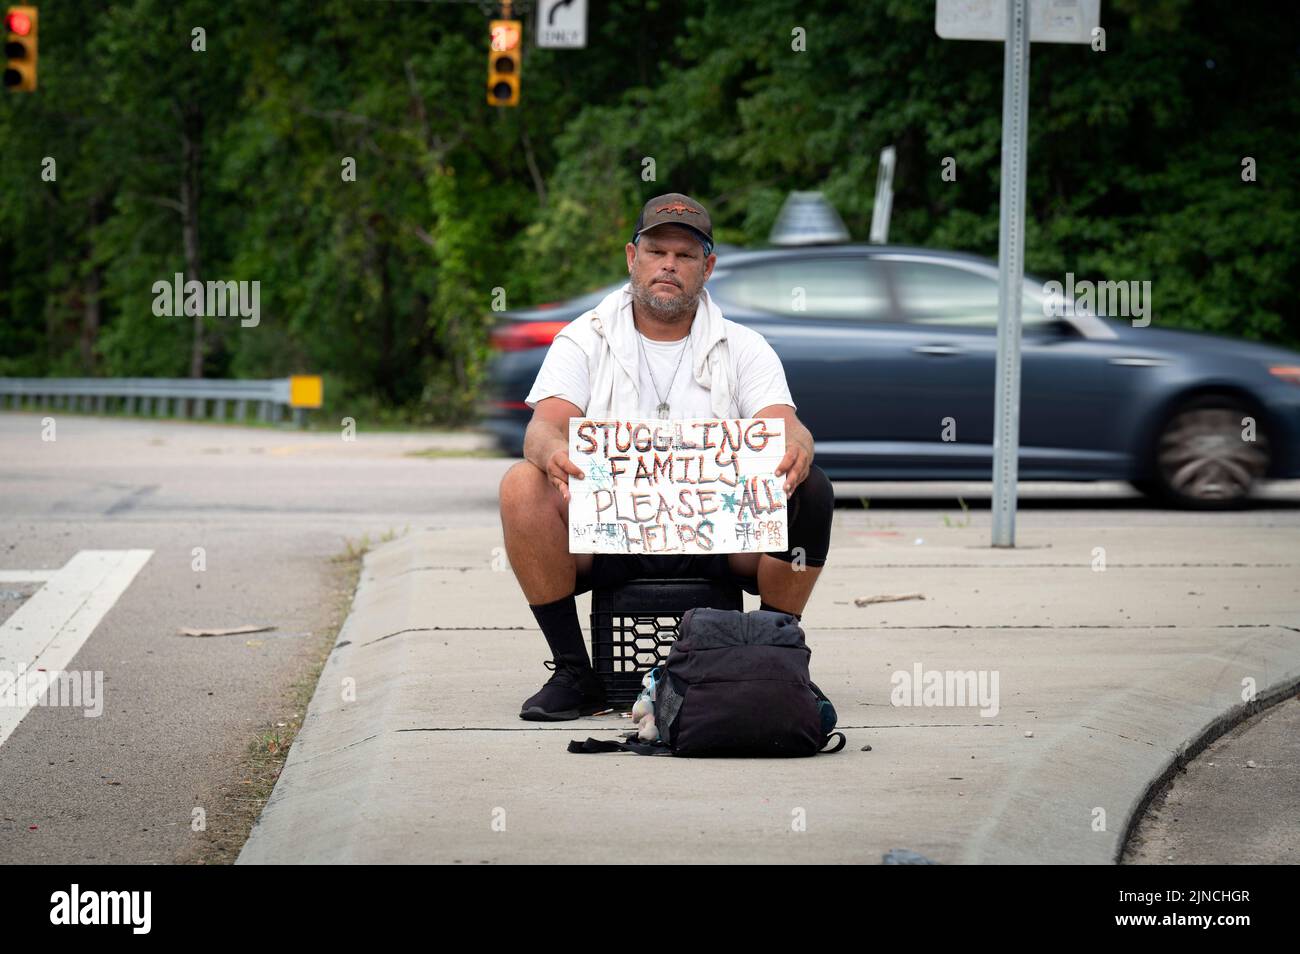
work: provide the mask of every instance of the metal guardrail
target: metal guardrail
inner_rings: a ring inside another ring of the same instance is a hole
[[[291,408],[296,425],[305,427],[307,407],[320,407],[320,378],[306,376],[267,380],[170,379],[157,378],[0,378],[0,409],[61,409],[70,411],[220,420],[247,421],[250,408],[255,408],[258,420],[268,423],[280,423]]]

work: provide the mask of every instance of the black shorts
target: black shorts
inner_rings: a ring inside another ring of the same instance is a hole
[[[692,554],[662,555],[594,553],[590,574],[577,574],[575,594],[584,593],[598,586],[611,586],[636,578],[677,578],[702,577],[733,582],[751,595],[760,596],[757,578],[738,575],[731,570],[727,554]]]

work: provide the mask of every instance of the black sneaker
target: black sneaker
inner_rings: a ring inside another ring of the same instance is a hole
[[[541,690],[525,701],[520,712],[520,719],[532,721],[562,721],[576,719],[608,708],[603,686],[598,676],[589,666],[579,667],[569,663],[546,660],[543,665],[555,672]]]

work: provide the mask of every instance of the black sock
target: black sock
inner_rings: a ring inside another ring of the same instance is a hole
[[[794,616],[796,620],[801,621],[801,614],[790,613],[764,601],[761,601],[759,609],[762,610],[776,612]]]
[[[587,667],[591,665],[578,616],[575,594],[571,594],[549,603],[529,605],[557,662],[564,661]]]

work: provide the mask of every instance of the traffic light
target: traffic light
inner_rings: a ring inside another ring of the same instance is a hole
[[[5,46],[6,67],[4,71],[4,86],[13,91],[33,92],[37,86],[37,29],[38,13],[36,8],[31,6],[10,6],[7,11],[4,24],[6,33]]]
[[[520,20],[491,20],[490,25],[490,46],[488,62],[487,101],[490,106],[517,106],[519,100],[522,27]]]

